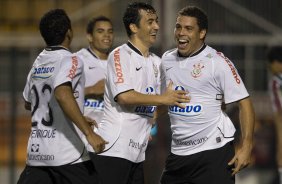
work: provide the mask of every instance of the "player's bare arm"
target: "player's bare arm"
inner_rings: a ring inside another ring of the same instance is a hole
[[[54,93],[57,100],[63,111],[72,122],[74,122],[77,127],[83,132],[87,139],[87,140],[91,145],[94,149],[96,153],[99,153],[103,151],[107,143],[105,140],[95,133],[93,131],[89,123],[87,123],[85,118],[82,114],[76,102],[72,93],[72,89],[70,85],[70,83],[66,83],[56,87],[56,88]]]
[[[93,128],[94,127],[98,128],[98,126],[97,122],[93,119],[87,116],[84,116],[87,123]]]
[[[255,115],[253,107],[250,98],[246,98],[244,99],[239,101],[240,117],[240,124],[242,133],[242,137],[241,138],[242,142],[240,145],[233,158],[229,163],[229,165],[235,165],[232,175],[234,175],[240,171],[242,169],[246,167],[250,164],[251,160],[251,154],[253,146],[253,135],[254,129]]]
[[[140,93],[133,90],[128,91],[124,93],[122,93],[117,96],[117,100],[119,104],[128,105],[157,105],[155,106],[162,105],[176,105],[182,108],[185,108],[185,105],[180,103],[186,103],[190,102],[190,97],[186,95],[189,93],[181,90],[177,91],[176,91],[172,89],[172,83],[170,83],[165,92],[161,95],[149,95]]]
[[[168,112],[168,106],[165,105],[161,105],[157,107],[157,109],[154,114],[154,121],[157,121],[158,118],[162,117],[162,116],[167,114]]]
[[[88,98],[94,98],[96,99],[103,98],[104,91],[105,85],[105,81],[106,80],[102,79],[92,86],[86,87],[85,90],[85,97]]]

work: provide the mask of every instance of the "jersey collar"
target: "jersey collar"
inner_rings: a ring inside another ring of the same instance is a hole
[[[186,58],[195,56],[199,54],[201,52],[206,48],[206,44],[202,44],[204,45],[197,51],[191,54],[192,55],[185,56],[181,54],[177,51],[179,57],[186,57]]]
[[[66,50],[70,52],[68,49],[62,46],[47,46],[45,49],[45,50],[50,51],[62,50]]]
[[[138,54],[142,56],[144,55],[140,52],[140,50],[135,47],[132,43],[128,41],[127,44],[128,46]]]
[[[96,55],[90,48],[89,46],[87,49],[87,50],[92,56],[98,59],[99,59],[97,55],[96,57]]]

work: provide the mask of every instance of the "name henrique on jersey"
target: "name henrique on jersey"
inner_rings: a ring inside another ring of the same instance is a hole
[[[84,63],[85,81],[85,87],[89,87],[94,85],[101,80],[106,79],[106,74],[107,62],[108,61],[99,59],[92,50],[83,48],[78,53],[77,51],[77,55],[81,58]],[[84,109],[84,115],[90,117],[96,121],[96,122],[100,122],[103,115],[104,105],[104,100],[102,99],[87,98],[86,100],[85,98]]]
[[[196,55],[188,57],[179,57],[177,49],[167,51],[162,58],[162,68],[165,78],[162,82],[162,86],[167,85],[171,79],[175,90],[184,90],[189,92],[191,99],[184,109],[174,106],[168,107],[171,124],[172,136],[171,152],[177,155],[188,155],[200,152],[206,150],[215,149],[223,146],[228,142],[234,139],[235,128],[227,115],[222,111],[221,106],[222,102],[231,103],[240,100],[249,96],[249,95],[235,67],[231,61],[221,53],[208,46],[204,45]]]
[[[133,46],[129,41],[128,43],[118,47],[110,53],[108,61],[106,82],[104,98],[105,102],[105,114],[100,125],[99,124],[98,133],[110,144],[106,144],[106,151],[100,155],[104,155],[123,158],[136,163],[141,162],[145,160],[145,151],[147,147],[148,141],[153,120],[153,114],[156,109],[156,106],[138,106],[120,105],[115,101],[118,94],[132,90],[145,94],[159,94],[160,90],[160,58],[154,54],[150,53],[149,57],[144,57],[138,49]]]
[[[56,166],[81,162],[85,160],[89,160],[88,154],[85,148],[84,144],[81,140],[82,132],[65,116],[54,95],[55,88],[64,83],[70,82],[72,86],[74,96],[78,104],[81,111],[83,111],[84,93],[84,84],[85,80],[83,72],[83,63],[74,55],[62,47],[48,47],[41,52],[35,61],[28,75],[26,84],[23,92],[23,96],[26,101],[31,103],[32,124],[30,138],[29,136],[27,151],[27,165],[34,166]]]
[[[273,75],[270,81],[269,82],[269,90],[272,104],[272,108],[275,113],[276,113],[282,110],[282,74],[277,74],[279,75]]]

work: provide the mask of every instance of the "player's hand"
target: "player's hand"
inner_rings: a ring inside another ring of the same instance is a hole
[[[232,168],[232,175],[234,175],[238,173],[241,170],[248,166],[251,162],[251,156],[252,146],[246,145],[242,145],[236,152],[234,157],[232,159],[228,164],[230,166],[234,165],[234,168]]]
[[[97,128],[98,128],[98,126],[97,122],[89,117],[85,116],[84,117],[85,119],[88,124],[93,128],[93,126]]]
[[[181,90],[174,90],[172,86],[173,84],[171,80],[167,88],[165,93],[163,95],[165,99],[164,100],[164,104],[167,105],[175,105],[181,108],[185,108],[187,106],[184,104],[180,104],[183,103],[189,103],[190,101],[190,96],[188,96],[188,92]]]
[[[95,152],[96,154],[97,152],[97,154],[102,152],[105,148],[105,144],[107,144],[109,143],[102,138],[102,137],[97,134],[93,132],[91,133],[90,134],[86,136],[86,138],[89,143],[93,148]]]

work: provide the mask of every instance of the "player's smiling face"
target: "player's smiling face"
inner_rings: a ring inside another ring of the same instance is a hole
[[[140,10],[141,19],[140,20],[138,30],[136,34],[137,37],[141,40],[149,47],[154,43],[155,43],[157,35],[159,28],[158,22],[158,18],[156,14],[145,10]]]
[[[90,40],[92,47],[100,52],[105,53],[109,52],[109,50],[112,46],[113,42],[113,28],[109,21],[99,21],[95,24],[92,35],[90,35]]]
[[[200,30],[195,17],[185,16],[178,16],[177,19],[174,32],[175,39],[177,46],[178,50],[181,55],[188,56],[199,50],[203,43],[206,34],[206,30]]]

